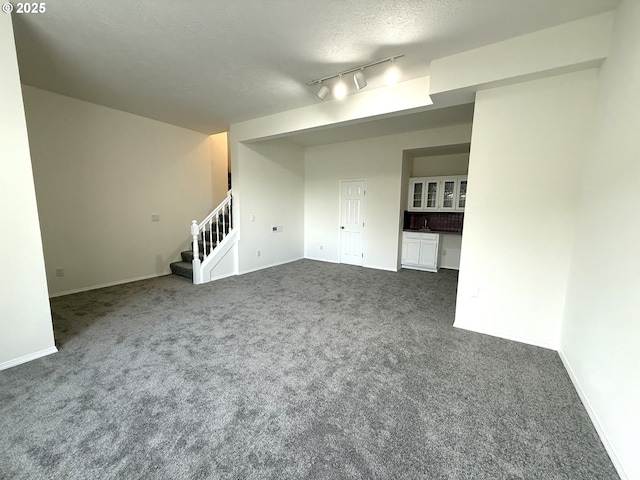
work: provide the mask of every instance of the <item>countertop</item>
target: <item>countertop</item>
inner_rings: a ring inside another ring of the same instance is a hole
[[[432,230],[416,229],[403,229],[404,232],[421,233],[433,233],[438,234],[455,235],[460,236],[463,234],[459,232],[445,231]]]

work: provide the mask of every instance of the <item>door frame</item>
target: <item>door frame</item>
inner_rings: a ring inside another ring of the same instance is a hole
[[[342,258],[342,235],[341,231],[342,199],[342,192],[343,184],[347,182],[363,182],[365,194],[364,197],[364,208],[363,223],[365,223],[365,227],[363,227],[362,244],[361,243],[362,255],[362,267],[364,264],[365,244],[366,246],[364,231],[365,233],[367,211],[366,204],[367,178],[344,178],[339,180],[338,189],[338,196],[339,200],[338,205],[338,220],[337,224],[338,250],[338,263],[342,264],[341,258]],[[344,264],[348,266],[352,264]]]

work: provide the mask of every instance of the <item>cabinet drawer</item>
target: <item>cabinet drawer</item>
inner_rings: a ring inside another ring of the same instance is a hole
[[[427,241],[437,241],[439,234],[437,233],[431,233],[411,232],[403,232],[403,239],[409,239]]]
[[[418,234],[421,235],[421,240],[426,241],[437,241],[439,236],[439,234],[435,233],[422,233]]]

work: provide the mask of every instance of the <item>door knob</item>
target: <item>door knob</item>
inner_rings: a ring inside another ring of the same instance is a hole
[[[343,229],[346,227],[342,226],[339,228]]]

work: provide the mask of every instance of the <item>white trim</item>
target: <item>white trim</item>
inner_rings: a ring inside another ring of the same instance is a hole
[[[374,265],[368,265],[370,264],[364,265],[364,263],[361,267],[364,268],[374,269],[376,270],[387,271],[397,273],[399,269],[390,268],[386,267],[382,267]],[[338,264],[342,264],[340,261],[328,259],[324,259],[306,256],[305,255],[304,259],[322,262],[327,263]],[[360,266],[360,265],[345,264],[344,265],[356,266],[360,267]]]
[[[238,227],[237,240],[232,251],[234,264],[233,269],[234,274],[237,275],[239,274],[239,251],[238,244],[240,240],[240,230]]]
[[[557,345],[548,343],[535,341],[525,337],[514,336],[485,329],[480,329],[472,328],[465,326],[458,325],[454,322],[453,327],[477,333],[484,334],[504,339],[539,347],[556,351],[559,349]]]
[[[304,257],[299,257],[288,260],[274,263],[247,270],[242,271],[237,274],[239,275],[243,275],[249,273],[251,273],[265,269],[273,267],[290,263],[304,259]]]
[[[615,452],[614,448],[589,400],[573,370],[569,361],[561,349],[558,349],[558,353],[563,364],[595,428],[621,480],[628,480],[629,478],[626,474],[620,461]]]
[[[132,278],[101,284],[75,289],[49,294],[49,298],[53,298],[87,291],[99,289],[123,284],[169,275],[171,274],[171,271],[167,271],[167,272]]]
[[[340,262],[335,260],[318,258],[308,256],[304,256],[303,258],[309,260],[317,261],[322,262],[336,264],[340,264]]]
[[[233,228],[205,259],[200,266],[200,273],[196,282],[195,274],[196,270],[194,264],[194,284],[199,284],[206,283],[213,280],[211,276],[211,273],[218,264],[229,252],[233,248],[237,245],[238,237],[235,227]],[[205,281],[205,278],[209,278],[210,279]],[[234,275],[237,269],[234,269]]]
[[[402,263],[401,268],[428,272],[432,273],[436,273],[438,272],[438,268],[433,268],[420,266],[416,265],[403,264]]]
[[[36,352],[26,355],[4,362],[0,364],[0,370],[4,370],[39,358],[58,352],[57,348],[55,346]]]
[[[385,267],[382,267],[368,264],[366,265],[363,264],[362,267],[365,268],[373,269],[377,270],[386,271],[397,273],[399,270],[397,269]]]
[[[235,276],[237,275],[235,271],[229,273],[223,274],[213,277],[210,278],[209,282],[212,282],[230,277]],[[208,283],[208,282],[204,282],[204,283]]]

